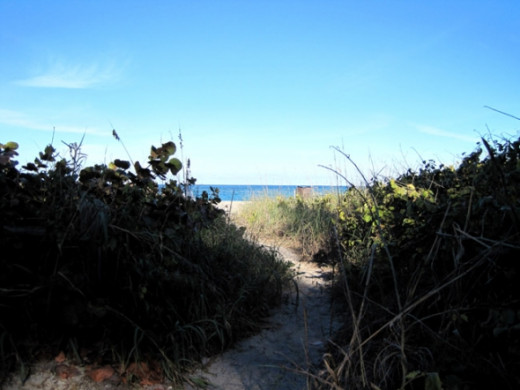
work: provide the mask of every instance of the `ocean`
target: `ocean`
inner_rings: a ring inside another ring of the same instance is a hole
[[[294,196],[299,186],[293,185],[207,185],[197,184],[192,187],[192,194],[195,196],[201,195],[203,191],[207,191],[211,195],[210,187],[217,188],[219,189],[219,195],[222,201],[247,201],[255,198],[256,197],[275,197],[279,196],[284,197],[290,197]],[[313,195],[324,195],[329,193],[336,194],[345,192],[348,188],[344,186],[310,186]]]

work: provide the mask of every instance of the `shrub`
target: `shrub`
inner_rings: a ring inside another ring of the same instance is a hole
[[[488,155],[482,158],[482,147],[464,158],[459,168],[436,166],[434,162],[426,162],[418,172],[410,170],[396,179],[372,182],[364,191],[352,187],[345,196],[337,225],[342,275],[337,284],[337,299],[343,300],[349,314],[344,330],[335,339],[336,345],[325,360],[327,374],[317,381],[318,385],[357,388],[442,388],[462,389],[480,387],[518,388],[520,381],[518,374],[520,358],[519,334],[520,328],[520,302],[515,287],[519,282],[520,233],[519,229],[520,199],[520,141],[493,142],[483,139],[482,144]]]
[[[289,266],[274,253],[246,240],[242,231],[226,222],[222,211],[214,206],[220,201],[217,193],[204,193],[198,198],[185,197],[184,186],[171,179],[159,187],[157,179],[166,180],[168,173],[176,174],[182,167],[181,162],[172,156],[177,149],[172,141],[157,147],[151,147],[148,166],[144,167],[137,161],[132,172],[128,161],[116,160],[112,163],[79,169],[76,162],[59,158],[52,146],[48,146],[35,161],[17,170],[16,143],[0,144],[0,246],[2,250],[0,280],[0,348],[3,374],[18,364],[30,363],[35,353],[56,353],[62,349],[72,353],[95,346],[96,359],[114,362],[114,357],[125,365],[132,361],[159,360],[170,379],[181,379],[182,368],[206,354],[221,350],[238,338],[258,329],[258,319],[280,300],[282,287],[290,277]]]

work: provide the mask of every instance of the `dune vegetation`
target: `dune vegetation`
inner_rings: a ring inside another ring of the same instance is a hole
[[[290,199],[264,199],[244,209],[238,220],[250,225],[255,234],[270,238],[277,237],[302,246],[302,252],[318,260],[332,262],[337,270],[332,294],[336,307],[342,307],[343,327],[331,342],[321,366],[308,373],[315,389],[463,389],[486,388],[516,389],[520,387],[520,296],[517,291],[520,281],[520,141],[482,139],[476,150],[465,156],[458,167],[438,165],[433,161],[424,161],[420,169],[408,171],[394,178],[366,180],[364,187],[355,187],[344,178],[350,189],[336,198]]]
[[[124,160],[83,168],[77,145],[71,145],[71,158],[63,159],[50,145],[33,162],[19,169],[16,160],[17,143],[0,144],[0,244],[2,248],[0,282],[0,358],[2,374],[15,370],[24,377],[34,359],[49,357],[63,351],[81,361],[118,362],[123,376],[129,364],[142,361],[155,362],[164,376],[179,383],[186,379],[185,373],[204,356],[224,350],[235,341],[258,331],[261,319],[281,301],[283,289],[292,285],[293,271],[274,251],[257,244],[255,238],[299,249],[306,260],[331,263],[335,269],[331,298],[344,326],[331,340],[320,366],[306,372],[310,389],[459,389],[488,388],[517,389],[520,385],[520,301],[516,286],[520,285],[520,140],[483,139],[455,168],[426,160],[418,170],[409,170],[393,178],[371,178],[358,188],[344,178],[349,188],[345,193],[308,198],[264,198],[250,201],[231,219],[218,209],[218,191],[195,198],[184,196],[195,178],[182,183],[166,178],[182,169],[173,141],[151,149],[147,167]]]
[[[51,359],[61,351],[80,364],[115,364],[128,382],[140,380],[126,370],[130,364],[144,362],[153,364],[164,378],[179,382],[186,379],[184,373],[205,356],[221,351],[237,340],[258,330],[261,319],[281,300],[283,287],[293,278],[289,265],[278,254],[244,238],[243,230],[229,223],[216,206],[220,200],[217,192],[194,198],[185,196],[186,188],[196,181],[190,177],[184,184],[168,178],[182,170],[182,162],[175,158],[176,146],[172,141],[151,149],[147,166],[119,159],[108,165],[81,167],[82,157],[79,145],[70,145],[70,159],[61,158],[51,144],[33,161],[19,169],[16,160],[18,145],[14,142],[0,144],[0,365],[0,379],[13,370],[23,377],[29,375],[31,364],[38,359]]]

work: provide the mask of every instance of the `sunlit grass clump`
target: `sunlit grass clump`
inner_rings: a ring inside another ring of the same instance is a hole
[[[287,246],[299,250],[304,257],[309,259],[318,254],[328,251],[333,227],[333,221],[337,212],[338,197],[331,194],[305,198],[299,196],[289,197],[278,196],[274,197],[265,196],[261,197],[256,197],[242,206],[234,221],[247,227],[247,231],[249,235],[274,244]]]

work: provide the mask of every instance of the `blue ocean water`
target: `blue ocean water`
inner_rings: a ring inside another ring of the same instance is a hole
[[[255,198],[256,197],[275,197],[279,196],[286,197],[290,197],[294,196],[298,186],[294,185],[207,185],[197,184],[192,187],[192,194],[195,196],[201,195],[203,191],[207,191],[211,195],[210,187],[218,188],[220,197],[222,201],[247,201]],[[336,194],[345,192],[348,188],[344,186],[313,186],[311,187],[313,195],[324,195],[329,193]]]

